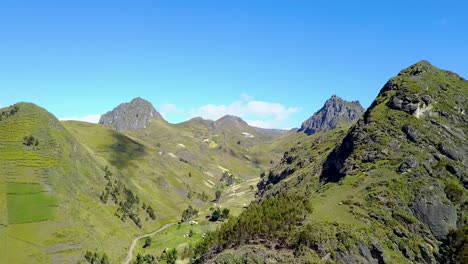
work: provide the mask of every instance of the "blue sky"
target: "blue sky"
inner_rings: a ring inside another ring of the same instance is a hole
[[[321,107],[326,99],[334,93],[348,100],[360,100],[364,107],[368,106],[386,81],[404,68],[424,58],[439,67],[457,72],[464,77],[468,77],[468,5],[463,1],[242,1],[58,1],[40,1],[2,0],[0,6],[0,105],[5,106],[20,101],[33,102],[47,109],[60,118],[95,120],[97,116],[137,96],[147,99],[173,123],[183,121],[195,115],[213,119],[226,113],[239,115],[254,125],[281,128],[295,127]]]

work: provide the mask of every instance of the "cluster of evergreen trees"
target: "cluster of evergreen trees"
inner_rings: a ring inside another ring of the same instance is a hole
[[[25,136],[23,139],[23,144],[27,146],[32,146],[33,148],[33,149],[39,145],[39,139],[33,136],[34,135],[28,135],[30,136]]]
[[[107,203],[109,198],[118,206],[117,210],[115,214],[123,221],[129,218],[140,228],[142,228],[142,222],[139,216],[139,207],[140,201],[139,197],[135,194],[128,188],[118,179],[114,178],[112,173],[106,165],[105,170],[104,168],[105,173],[104,178],[108,181],[105,190],[101,194],[100,199],[103,203]],[[156,216],[152,207],[148,205],[143,204],[141,209],[145,210],[151,219],[156,219]]]
[[[285,247],[291,244],[293,240],[297,226],[302,224],[307,215],[311,213],[312,209],[308,199],[304,196],[289,194],[281,194],[276,197],[270,197],[257,204],[253,204],[237,218],[232,218],[226,223],[221,226],[217,231],[209,233],[206,238],[195,247],[192,258],[195,260],[203,262],[201,258],[211,252],[218,251],[228,248],[250,243],[254,243],[262,241]]]
[[[228,219],[230,211],[228,208],[224,208],[222,211],[220,208],[216,208],[213,212],[210,218],[210,221],[222,221],[226,219]]]
[[[143,202],[142,209],[146,211],[149,217],[153,220],[157,219],[156,218],[156,216],[153,209],[150,205],[146,206]]]
[[[139,253],[137,254],[136,259],[131,263],[138,264],[153,264],[158,263],[165,260],[165,263],[170,264],[175,264],[178,257],[178,253],[176,249],[174,248],[172,249],[171,249],[166,252],[164,252],[157,258],[150,254],[143,255]]]
[[[149,254],[145,255],[141,255],[139,252],[136,257],[136,260],[132,263],[139,264],[152,264],[157,263],[157,259],[152,255]]]
[[[199,211],[191,206],[190,204],[189,207],[185,210],[183,211],[182,216],[181,222],[185,222],[189,220],[193,217],[198,215]]]
[[[108,257],[106,253],[101,254],[103,255],[96,253],[98,252],[92,252],[88,250],[85,254],[85,258],[88,263],[95,264],[109,264],[110,262]]]
[[[1,111],[0,114],[0,121],[1,121],[10,117],[16,114],[19,110],[19,106],[15,105],[14,106],[10,106],[10,108],[6,110]]]

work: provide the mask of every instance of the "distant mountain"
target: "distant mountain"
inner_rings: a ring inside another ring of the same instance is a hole
[[[222,117],[215,121],[215,125],[219,127],[228,126],[245,127],[249,126],[247,122],[246,122],[241,118],[236,116],[230,115],[226,115]]]
[[[99,123],[110,127],[118,131],[132,130],[144,128],[147,128],[153,118],[163,119],[159,112],[153,107],[151,103],[139,97],[137,97],[130,102],[121,104],[112,110],[101,116]]]
[[[357,120],[364,112],[365,110],[358,101],[349,102],[335,95],[326,101],[323,107],[312,116],[304,122],[298,132],[303,132],[309,135],[311,135],[319,131],[326,130],[335,129],[341,124],[350,124]]]
[[[421,61],[405,69],[387,82],[363,116],[349,128],[343,126],[336,129],[319,131],[306,138],[296,138],[294,143],[275,167],[264,175],[258,186],[257,202],[252,204],[238,218],[230,220],[215,232],[208,235],[195,249],[195,263],[247,263],[251,262],[298,263],[468,263],[468,148],[467,144],[468,126],[468,81],[454,73],[436,68],[427,61]],[[323,107],[336,110],[344,108],[342,101],[334,98]],[[303,136],[301,132],[292,136]],[[342,104],[341,108],[333,105]]]

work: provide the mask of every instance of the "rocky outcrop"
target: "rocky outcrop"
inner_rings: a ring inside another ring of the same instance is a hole
[[[301,127],[298,131],[311,135],[319,131],[324,130],[328,130],[337,128],[341,124],[351,124],[360,117],[364,113],[364,109],[358,101],[354,101],[350,102],[346,101],[335,95],[334,95],[329,99],[327,100],[322,108],[312,116],[308,120],[304,121]]]
[[[138,97],[134,99],[130,102],[121,104],[112,110],[101,116],[99,123],[110,127],[118,131],[133,130],[145,128],[150,124],[153,118],[158,118],[163,119],[159,112],[156,111],[150,102]]]
[[[416,217],[422,222],[428,226],[432,233],[437,239],[441,240],[448,234],[450,230],[456,228],[457,218],[457,212],[456,208],[452,205],[447,204],[443,204],[439,199],[429,198],[425,198],[419,197],[411,206],[411,208]]]

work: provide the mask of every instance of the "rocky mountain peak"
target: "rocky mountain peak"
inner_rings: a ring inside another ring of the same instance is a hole
[[[323,130],[336,129],[339,125],[344,123],[348,124],[353,122],[359,118],[364,112],[364,109],[358,101],[351,101],[351,102],[344,100],[336,95],[332,95],[325,103],[323,107],[312,116],[304,122],[298,132],[303,132],[309,135],[311,135],[319,131]]]
[[[101,116],[99,123],[110,127],[118,131],[131,130],[146,128],[151,122],[152,118],[158,118],[163,119],[159,112],[155,109],[151,103],[144,99],[138,97],[127,103],[123,103],[119,105],[112,110]]]

